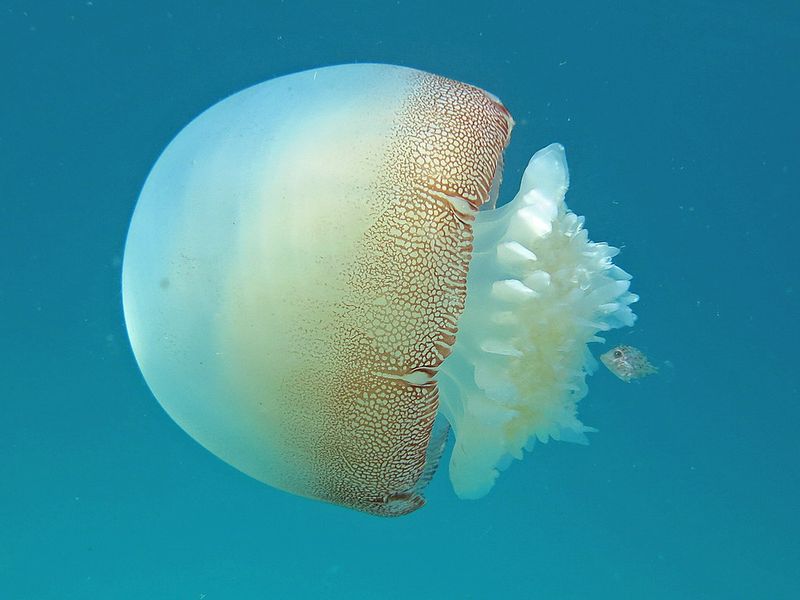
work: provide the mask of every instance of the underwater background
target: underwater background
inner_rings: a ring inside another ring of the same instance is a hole
[[[796,1],[548,2],[458,2],[52,1],[0,3],[0,571],[0,599],[520,598],[785,599],[800,598],[800,479],[797,466],[799,274],[796,234],[800,209],[800,6]],[[508,150],[501,202],[513,196],[530,154],[553,141],[564,143],[571,171],[570,208],[585,216],[591,238],[622,247],[617,263],[634,275],[632,290],[641,296],[636,327],[611,333],[595,355],[620,342],[641,347],[661,370],[656,376],[626,385],[601,368],[591,379],[580,413],[584,422],[599,429],[588,446],[550,442],[512,465],[482,501],[459,501],[452,492],[444,465],[428,489],[426,508],[401,519],[382,519],[280,493],[225,465],[182,432],[147,390],[127,341],[121,306],[120,269],[126,231],[141,185],[162,149],[187,122],[213,103],[249,85],[306,68],[348,62],[383,62],[415,67],[477,85],[499,96],[518,122]]]

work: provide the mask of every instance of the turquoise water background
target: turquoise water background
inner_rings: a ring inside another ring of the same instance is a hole
[[[800,212],[800,6],[796,1],[552,2],[220,2],[0,1],[0,600],[161,599],[211,600],[282,598],[792,599],[800,597],[800,478],[798,474],[798,275],[796,234]],[[121,308],[120,265],[127,226],[144,179],[163,147],[190,119],[219,99],[252,84],[300,69],[354,61],[385,62],[421,68],[483,87],[499,96],[518,121],[508,152],[502,199],[512,196],[531,153],[555,140],[565,145],[573,179],[567,202],[586,218],[591,237],[623,247],[620,264],[633,274],[639,321],[633,330],[614,333],[608,341],[641,346],[661,368],[659,375],[627,386],[602,369],[593,377],[580,414],[598,430],[588,447],[556,443],[542,446],[506,471],[488,498],[462,502],[453,495],[443,468],[428,490],[429,506],[403,519],[385,520],[283,494],[244,476],[200,447],[170,420],[149,392],[128,346]]]

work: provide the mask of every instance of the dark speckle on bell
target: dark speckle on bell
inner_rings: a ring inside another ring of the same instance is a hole
[[[159,287],[164,290],[168,289],[170,285],[170,281],[168,277],[164,277],[160,279],[159,283]]]

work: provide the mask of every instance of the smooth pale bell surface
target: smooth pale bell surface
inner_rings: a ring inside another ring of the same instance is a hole
[[[457,319],[464,307],[474,211],[487,200],[512,124],[507,112],[492,96],[470,86],[410,69],[380,65],[344,65],[282,77],[236,93],[199,116],[170,143],[148,177],[132,219],[123,263],[123,302],[132,347],[149,387],[172,418],[206,448],[249,475],[284,490],[379,514],[404,514],[423,504],[418,485],[438,404],[435,372],[454,344]]]

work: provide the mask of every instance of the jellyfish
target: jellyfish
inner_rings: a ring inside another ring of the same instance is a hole
[[[414,69],[379,64],[352,64],[316,69],[273,79],[232,95],[200,114],[171,141],[148,176],[133,213],[124,253],[122,283],[124,315],[133,352],[149,388],[172,419],[205,448],[249,476],[287,492],[382,516],[406,515],[425,504],[423,492],[442,458],[450,430],[454,438],[448,471],[455,493],[462,498],[478,498],[489,492],[502,468],[538,440],[585,442],[588,428],[577,418],[577,402],[587,393],[586,376],[596,366],[586,345],[601,340],[597,333],[633,323],[629,275],[611,262],[617,249],[590,241],[582,221],[563,202],[569,179],[564,149],[555,143],[533,154],[514,200],[495,209],[505,150],[514,122],[498,98],[476,87]]]

